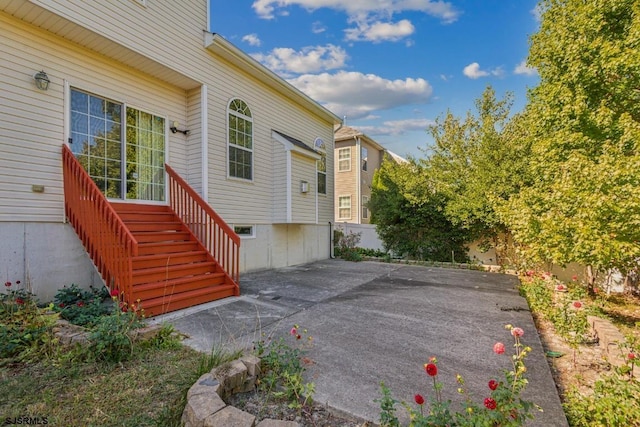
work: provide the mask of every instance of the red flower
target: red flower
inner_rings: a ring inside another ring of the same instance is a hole
[[[484,406],[488,409],[492,410],[496,409],[497,406],[496,401],[492,398],[485,398],[484,401]]]
[[[59,306],[60,308],[64,308],[65,306],[65,304],[64,303],[60,303]]]
[[[499,384],[498,382],[492,379],[492,380],[489,381],[488,386],[492,391],[497,389],[497,388]]]
[[[556,291],[564,291],[565,289],[564,285],[560,284],[559,283],[556,287]]]
[[[19,280],[18,280],[16,281],[16,285],[18,285],[22,282]]]
[[[296,339],[299,340],[301,339],[301,335],[299,333],[297,336],[296,334]]]
[[[429,363],[425,365],[425,370],[428,375],[433,377],[437,375],[437,367],[436,365],[432,363]]]
[[[83,301],[79,301],[76,303],[78,307],[82,307],[84,306],[84,302]]]
[[[16,304],[20,305],[24,304],[24,300],[22,298],[18,297],[17,299],[16,297]]]
[[[577,309],[583,308],[582,307],[582,303],[580,301],[577,301],[573,302],[573,307]]]
[[[635,353],[631,352],[627,356],[629,360],[635,360],[636,358],[636,357]]]
[[[9,281],[7,281],[6,283],[5,281],[5,286],[8,287],[9,287],[13,284]]]
[[[573,281],[577,281],[578,280],[578,276],[577,275],[573,275],[572,278]]]
[[[520,327],[516,327],[511,330],[511,332],[512,336],[516,337],[520,337],[523,336],[524,332],[523,329],[519,328]]]
[[[494,345],[493,350],[496,354],[503,354],[505,351],[505,347],[503,343],[498,342]]]
[[[417,393],[414,397],[414,401],[419,405],[423,405],[425,402],[424,398],[422,395],[418,394]]]
[[[594,286],[593,291],[596,295],[599,291],[599,288],[595,287]]]
[[[118,297],[120,293],[118,289],[112,289],[110,293],[111,297]]]

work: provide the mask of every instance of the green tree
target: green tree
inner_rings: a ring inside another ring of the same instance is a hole
[[[479,239],[496,248],[500,263],[514,261],[505,259],[508,252],[505,242],[511,242],[509,232],[499,211],[512,195],[518,192],[527,179],[527,162],[530,147],[529,140],[523,136],[527,131],[525,115],[510,116],[513,95],[509,94],[499,101],[493,89],[488,86],[476,103],[476,114],[469,112],[463,120],[449,112],[429,129],[435,143],[426,150],[427,157],[421,161],[434,183],[436,190],[446,198],[445,214],[452,223],[469,231],[470,239]]]
[[[542,17],[540,30],[532,36],[528,64],[537,68],[540,75],[540,84],[530,92],[528,108],[533,142],[530,166],[535,180],[512,199],[504,216],[513,233],[530,259],[563,265],[571,262],[577,262],[587,266],[590,289],[595,278],[591,271],[618,268],[625,273],[636,268],[640,253],[640,157],[637,150],[640,137],[640,0],[541,0]]]
[[[372,214],[371,218],[386,249],[421,260],[462,262],[467,260],[465,244],[469,234],[460,227],[452,224],[445,215],[446,198],[441,194],[436,193],[423,167],[414,161],[399,164],[387,158],[374,174],[371,197],[369,204]]]

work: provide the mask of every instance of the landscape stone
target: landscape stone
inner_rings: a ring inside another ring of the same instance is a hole
[[[214,393],[220,395],[221,391],[220,392],[221,385],[219,381],[210,373],[203,374],[192,386],[189,390],[187,394],[187,399],[189,399],[193,396],[201,394]]]
[[[220,398],[217,393],[212,393],[208,394],[199,394],[191,396],[188,400],[184,410],[182,419],[186,427],[203,427],[207,418],[221,410],[226,406],[225,402]]]
[[[253,415],[232,406],[228,406],[223,409],[208,417],[205,421],[203,427],[254,427],[256,417]]]
[[[211,371],[212,375],[222,384],[222,397],[225,398],[236,389],[241,388],[245,383],[247,376],[247,367],[239,360],[234,360],[234,361],[227,363],[215,368]]]
[[[261,360],[257,356],[250,354],[244,354],[239,360],[246,366],[249,377],[250,376],[256,377],[260,375],[261,371],[261,364],[260,366]]]
[[[598,339],[599,344],[605,351],[608,361],[615,366],[623,366],[626,362],[624,355],[620,349],[620,345],[625,343],[625,339],[622,333],[608,320],[594,316],[587,316],[587,320]]]

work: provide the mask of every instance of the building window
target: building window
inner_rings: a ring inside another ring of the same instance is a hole
[[[351,219],[351,196],[340,196],[339,199],[339,219]]]
[[[322,157],[316,162],[317,174],[317,190],[318,194],[327,194],[327,182],[326,159],[326,145],[321,138],[317,138],[314,144],[315,148],[319,153]]]
[[[235,99],[230,102],[228,109],[228,173],[230,177],[252,180],[253,174],[253,125],[251,112],[247,105],[243,100]]]
[[[367,219],[369,216],[368,208],[369,196],[363,195],[362,198],[362,217],[363,219]]]
[[[367,148],[363,147],[361,149],[362,169],[363,171],[367,171],[368,152]]]
[[[255,227],[252,225],[234,225],[234,231],[239,237],[244,238],[255,238]]]
[[[345,148],[340,148],[338,151],[338,169],[340,172],[345,171],[351,171],[351,150],[350,146]]]

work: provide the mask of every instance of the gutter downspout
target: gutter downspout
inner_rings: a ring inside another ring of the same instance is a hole
[[[328,222],[329,226],[329,253],[330,259],[335,259],[335,257],[333,249],[334,249],[333,244],[333,234],[332,225],[333,225],[331,221]]]
[[[355,221],[356,225],[361,223],[361,184],[362,186],[361,179],[362,162],[361,153],[361,138],[357,136],[353,136],[356,142],[356,169],[356,203],[357,209],[355,209],[357,216]]]

